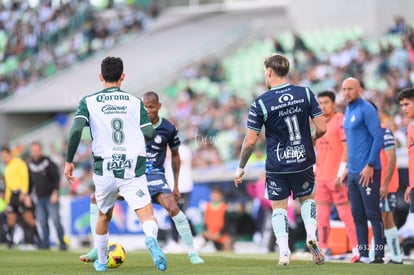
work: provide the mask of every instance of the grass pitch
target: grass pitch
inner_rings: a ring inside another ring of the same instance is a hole
[[[354,264],[334,262],[327,262],[319,267],[309,260],[292,260],[291,265],[286,267],[277,266],[277,254],[243,254],[225,253],[201,254],[206,264],[198,265],[191,265],[186,254],[167,254],[168,267],[165,272],[159,271],[154,267],[149,252],[144,251],[140,252],[127,252],[126,261],[118,268],[109,269],[106,274],[174,274],[236,274],[240,275],[289,274],[346,274],[350,275],[359,274],[414,274],[414,264],[399,265],[383,264]],[[92,263],[83,263],[79,261],[79,256],[83,251],[79,252],[41,251],[31,251],[9,250],[0,246],[0,275],[15,274],[97,274]]]

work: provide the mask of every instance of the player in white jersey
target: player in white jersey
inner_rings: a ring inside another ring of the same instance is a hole
[[[166,271],[167,264],[165,255],[159,247],[157,240],[158,226],[154,215],[145,175],[146,162],[145,139],[151,139],[155,133],[141,100],[121,90],[120,86],[125,76],[123,72],[123,63],[120,58],[112,57],[106,57],[101,64],[101,73],[99,77],[103,84],[103,90],[84,97],[79,104],[70,133],[67,156],[64,173],[69,182],[76,180],[73,174],[74,167],[73,159],[80,141],[83,128],[89,125],[92,138],[92,150],[94,162],[94,170],[93,179],[95,186],[95,193],[99,214],[96,226],[95,245],[98,252],[98,259],[94,262],[94,266],[97,271],[107,271],[108,225],[111,219],[113,207],[119,193],[136,213],[143,226],[143,230],[146,237],[145,241],[153,259],[155,265],[159,270]]]

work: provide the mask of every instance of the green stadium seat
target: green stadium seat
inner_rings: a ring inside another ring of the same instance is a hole
[[[5,71],[6,74],[11,74],[15,72],[18,69],[19,65],[19,59],[15,56],[10,56],[4,61]]]

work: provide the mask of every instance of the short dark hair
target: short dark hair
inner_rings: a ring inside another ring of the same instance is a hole
[[[109,56],[102,60],[101,67],[101,72],[103,79],[107,82],[116,82],[120,79],[123,72],[123,62],[121,58],[117,57],[111,57]]]
[[[219,186],[215,185],[211,187],[211,191],[212,193],[214,192],[219,193],[223,195],[224,195],[223,192],[223,191]]]
[[[329,97],[333,103],[334,101],[335,103],[336,97],[336,96],[334,92],[330,90],[326,90],[321,92],[317,94],[318,98],[323,97]]]
[[[280,77],[284,77],[288,74],[290,65],[289,62],[288,58],[283,55],[279,54],[274,54],[265,59],[264,64],[265,68],[270,68]]]
[[[11,152],[10,148],[8,146],[5,146],[1,147],[1,152],[6,152],[10,154]]]
[[[147,96],[151,96],[155,97],[157,102],[159,102],[159,97],[157,93],[153,91],[148,91],[144,93],[143,97]]]
[[[406,88],[402,90],[401,90],[398,95],[398,101],[402,101],[404,99],[414,100],[414,88]]]

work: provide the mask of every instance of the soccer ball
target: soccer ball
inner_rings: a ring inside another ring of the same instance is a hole
[[[124,262],[126,258],[126,254],[125,250],[121,244],[117,242],[109,242],[108,245],[108,267],[110,268],[114,268],[118,267]]]

